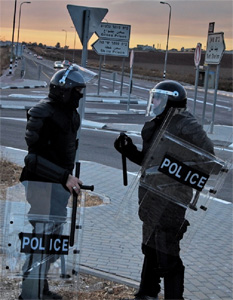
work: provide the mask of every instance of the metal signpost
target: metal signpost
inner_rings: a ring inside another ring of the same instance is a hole
[[[81,62],[81,67],[86,67],[87,55],[87,48],[88,42],[91,37],[101,22],[104,18],[108,11],[108,9],[104,8],[87,7],[83,6],[67,5],[67,8],[73,22],[75,28],[79,36],[81,42],[83,46]],[[82,119],[84,118],[85,106],[86,95],[86,91],[84,91],[84,97],[81,99],[78,110],[80,115],[80,128],[77,135],[77,138],[80,139],[81,131]],[[77,149],[76,156],[76,161],[78,161],[79,151]]]
[[[102,22],[99,26],[95,32],[98,38],[92,45],[93,50],[99,55],[102,56],[108,55],[113,56],[118,56],[123,57],[123,63],[125,58],[129,56],[129,42],[131,26],[123,24],[107,23]],[[100,85],[101,67],[102,63],[102,59],[100,59],[99,75],[98,88],[98,94],[99,96]],[[123,77],[123,71],[122,73],[121,88],[122,93]]]
[[[211,126],[210,133],[213,133],[214,120],[217,97],[218,84],[219,78],[219,74],[220,64],[223,54],[225,50],[224,33],[222,32],[214,33],[212,32],[208,34],[207,47],[207,48],[205,56],[205,63],[207,66],[207,74],[206,72],[205,77],[209,77],[209,65],[217,65],[215,79],[215,83],[214,100],[212,113]],[[203,111],[202,120],[202,124],[204,124],[205,111],[206,105],[207,94],[208,84],[208,78],[206,78],[205,83],[205,93]]]
[[[195,50],[194,57],[194,61],[196,69],[195,85],[194,102],[193,113],[195,116],[196,102],[197,94],[198,82],[199,72],[199,68],[201,57],[201,50],[202,44],[200,43],[198,43]]]

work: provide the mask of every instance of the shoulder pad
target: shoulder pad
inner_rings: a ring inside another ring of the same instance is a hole
[[[37,104],[31,108],[28,112],[29,117],[30,116],[42,118],[45,118],[50,116],[53,115],[55,109],[52,102],[49,98],[41,100],[38,104]]]

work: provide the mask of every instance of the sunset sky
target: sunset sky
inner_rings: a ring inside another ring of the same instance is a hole
[[[57,0],[29,0],[31,4],[24,3],[21,8],[20,41],[42,43],[47,45],[54,46],[59,42],[63,48],[66,39],[66,43],[70,48],[74,48],[74,41],[75,33],[72,21],[67,8],[68,4],[92,7],[107,8],[108,12],[103,21],[104,22],[131,25],[130,47],[135,47],[139,44],[154,46],[162,49],[166,49],[169,12],[169,5],[161,4],[159,0],[85,0],[81,1]],[[225,42],[227,51],[233,49],[233,0],[205,0],[201,1],[195,0],[185,0],[181,1],[171,0],[167,2],[172,6],[170,32],[169,49],[174,48],[180,50],[181,47],[190,48],[196,47],[197,43],[202,43],[202,48],[205,49],[209,22],[215,22],[215,32],[224,32]],[[1,12],[0,23],[1,27],[0,36],[0,40],[12,40],[12,35],[14,8],[15,0],[0,0],[0,8]],[[17,0],[17,6],[14,41],[17,40],[18,21],[20,4],[25,1]],[[94,41],[98,39],[95,33],[89,41],[89,49]],[[76,37],[76,49],[82,48],[78,35]]]

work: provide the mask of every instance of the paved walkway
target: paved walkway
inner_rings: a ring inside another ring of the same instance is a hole
[[[136,189],[133,195],[135,200],[134,204],[130,208],[131,217],[129,223],[124,216],[123,210],[129,209],[127,204],[124,199],[127,194],[128,187],[122,186],[122,174],[121,170],[96,163],[83,161],[81,164],[81,169],[82,179],[85,184],[95,184],[95,193],[107,198],[111,202],[97,207],[90,207],[85,209],[85,218],[81,260],[81,270],[85,271],[91,274],[98,275],[121,282],[135,286],[137,286],[140,279],[140,272],[143,258],[140,250],[141,236],[141,224],[137,216],[137,193]],[[185,280],[185,299],[200,300],[219,299],[232,300],[232,204],[214,199],[210,201],[209,208],[202,223],[198,228],[194,226],[196,232],[191,242],[193,228],[183,241],[182,256],[186,267]],[[1,147],[1,152],[3,156],[23,166],[24,151],[20,151],[9,148]],[[135,181],[135,176],[129,173],[129,188]]]
[[[87,184],[94,184],[96,193],[109,199],[110,203],[95,207],[86,208],[81,260],[81,270],[97,275],[135,286],[139,283],[143,256],[140,249],[141,237],[141,224],[137,215],[137,190],[133,194],[135,202],[129,207],[125,199],[127,192],[135,181],[135,175],[129,174],[130,187],[124,187],[122,183],[122,174],[121,170],[96,163],[83,161],[81,165],[82,180]],[[225,300],[233,299],[232,288],[233,277],[232,268],[232,204],[215,198],[210,200],[209,207],[201,224],[194,226],[195,233],[192,237],[192,228],[183,240],[182,255],[186,267],[185,278],[185,299],[198,300],[220,299]],[[1,155],[22,166],[26,152],[6,147],[0,147]],[[226,137],[229,145],[229,139],[232,135],[232,128],[220,126],[210,137],[216,141],[224,141]],[[129,125],[126,129],[124,124],[125,131],[138,131],[140,126]],[[131,219],[129,223],[122,212],[130,208]],[[108,129],[121,130],[120,124],[108,124]]]

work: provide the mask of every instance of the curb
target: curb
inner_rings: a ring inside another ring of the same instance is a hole
[[[138,288],[139,284],[140,283],[136,281],[123,276],[115,275],[111,273],[107,273],[100,270],[90,268],[81,264],[79,266],[80,273],[82,272],[86,274],[98,277],[100,277],[104,279],[127,285],[128,286],[135,288]]]
[[[107,127],[108,126],[104,123],[103,123],[92,121],[87,120],[83,119],[82,122],[82,126],[84,125],[87,129],[87,127],[90,128],[102,129],[106,129]]]
[[[220,95],[226,96],[233,97],[233,92],[224,91],[220,90],[219,91],[218,89],[217,94]],[[188,90],[194,90],[195,88],[195,86],[188,85],[184,85],[185,89]],[[198,85],[198,90],[199,92],[203,92],[204,94],[205,90],[203,87],[199,87]],[[215,89],[208,89],[208,93],[213,94],[215,93]]]
[[[32,85],[18,86],[20,85],[14,86],[10,85],[2,87],[0,85],[0,89],[27,89],[40,88],[47,87],[47,83],[45,82],[44,82],[40,85]]]
[[[126,115],[137,114],[145,114],[145,110],[142,110],[130,109],[130,111],[118,111],[118,113],[117,113],[114,111],[112,112],[108,110],[107,113],[109,115],[113,115],[122,114]],[[29,109],[33,106],[31,105],[25,106],[12,105],[0,104],[0,109],[10,109],[25,110]],[[106,112],[102,110],[100,111],[95,110],[93,113],[93,110],[89,110],[88,107],[85,112],[85,114],[105,114]],[[97,121],[96,123],[98,123]]]

